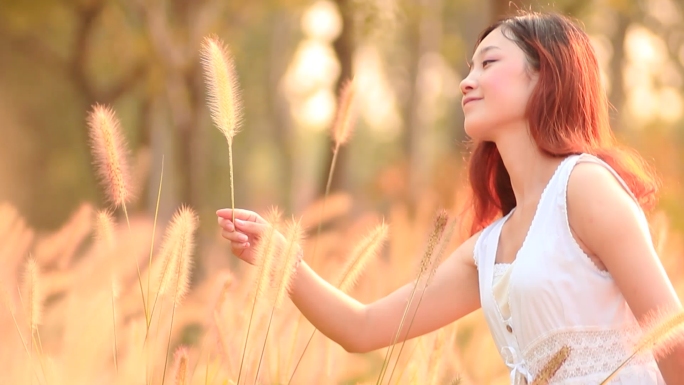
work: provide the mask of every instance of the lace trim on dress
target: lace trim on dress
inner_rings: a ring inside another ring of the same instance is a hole
[[[609,374],[621,364],[632,353],[631,347],[635,346],[641,334],[641,328],[637,325],[629,328],[606,330],[574,330],[555,333],[534,343],[522,352],[530,373],[538,375],[551,357],[564,346],[569,346],[571,350],[569,357],[553,377],[553,382],[571,379],[576,379],[601,373]],[[635,356],[626,367],[654,362],[653,356],[647,353]]]
[[[495,280],[505,274],[512,264],[510,263],[496,263],[494,266],[494,271],[493,276],[494,274],[494,280]]]

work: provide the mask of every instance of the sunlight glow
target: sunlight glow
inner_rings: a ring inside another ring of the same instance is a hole
[[[342,19],[336,4],[328,0],[322,0],[315,3],[307,9],[301,19],[301,27],[303,32],[309,37],[329,42],[331,42],[339,36],[342,30]]]
[[[377,48],[371,45],[363,45],[357,49],[354,58],[354,70],[358,88],[364,91],[357,93],[359,111],[362,119],[369,126],[370,130],[386,140],[390,140],[397,137],[400,133],[402,123],[395,95],[387,78],[382,60]]]
[[[291,62],[282,80],[283,91],[290,103],[291,114],[300,127],[316,131],[320,131],[329,127],[332,123],[336,108],[336,98],[334,92],[341,70],[340,64],[331,43],[341,33],[342,21],[337,6],[329,0],[322,0],[316,2],[305,11],[301,19],[301,27],[305,37],[299,44]]]
[[[332,121],[336,110],[336,98],[334,93],[329,89],[321,89],[303,101],[298,107],[292,111],[298,121],[305,122],[314,130],[319,131],[325,130],[332,125]]]
[[[625,39],[626,61],[623,73],[627,111],[635,120],[634,128],[643,128],[645,124],[655,119],[670,124],[677,122],[683,116],[684,112],[682,97],[679,90],[683,82],[682,76],[670,58],[665,41],[659,36],[643,26],[633,25],[628,30]]]
[[[667,48],[664,41],[658,36],[645,27],[638,25],[633,25],[627,31],[625,39],[625,45],[627,58],[631,61],[636,62],[641,62],[647,65],[658,65],[663,63],[667,58]]]
[[[298,47],[285,77],[285,82],[286,92],[290,95],[299,95],[310,94],[322,87],[333,87],[340,72],[340,66],[336,58],[334,51],[330,45],[320,41],[310,39],[301,42]]]

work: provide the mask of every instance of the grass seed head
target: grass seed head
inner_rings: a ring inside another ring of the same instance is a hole
[[[131,178],[128,163],[128,156],[125,141],[121,131],[120,124],[114,113],[113,109],[96,103],[89,115],[88,120],[90,143],[97,175],[103,185],[107,197],[110,203],[117,207],[122,206],[132,199],[129,187]]]
[[[333,138],[337,146],[345,145],[351,135],[356,118],[356,110],[355,99],[356,89],[355,82],[352,80],[347,82],[342,86],[339,97],[339,104],[333,126]]]
[[[227,139],[228,143],[232,144],[233,138],[238,131],[242,116],[242,107],[240,99],[237,77],[233,60],[226,47],[217,36],[209,36],[204,39],[201,49],[201,61],[204,71],[208,96],[208,103],[212,119],[217,127]]]
[[[34,258],[30,258],[25,265],[24,276],[23,303],[24,303],[25,313],[29,321],[31,328],[34,330],[40,325],[42,317],[42,294],[39,273],[40,275],[39,267]]]
[[[286,243],[282,254],[278,258],[280,265],[278,269],[279,273],[277,277],[278,281],[276,292],[275,307],[280,307],[290,288],[294,274],[294,268],[299,256],[303,234],[300,221],[294,219],[287,224],[285,233]]]
[[[173,371],[174,375],[174,385],[186,385],[187,383],[188,352],[187,348],[183,347],[178,347],[174,354],[174,367]]]
[[[680,309],[675,310],[659,310],[650,314],[643,323],[643,329],[646,331],[635,347],[635,352],[640,353],[644,351],[650,350],[656,359],[661,358],[666,355],[679,345],[684,342],[684,311]]]
[[[114,247],[114,232],[115,222],[110,211],[108,210],[97,211],[96,218],[96,239],[108,248]]]
[[[183,206],[175,214],[167,231],[164,242],[162,246],[162,257],[165,259],[161,271],[159,295],[170,294],[178,304],[187,293],[189,286],[190,271],[192,264],[192,254],[194,246],[194,233],[198,226],[198,219],[194,211],[190,208]]]
[[[448,219],[448,215],[445,210],[441,210],[436,217],[434,222],[432,231],[429,237],[425,253],[421,261],[420,274],[424,273],[431,265],[432,257],[434,253],[435,249],[439,243],[443,235]]]
[[[562,366],[568,358],[571,352],[571,348],[565,344],[559,351],[555,353],[543,368],[533,382],[533,385],[544,385],[548,384],[557,372]]]
[[[387,239],[389,228],[384,222],[377,226],[360,241],[356,243],[349,259],[343,268],[338,279],[338,288],[344,292],[348,292],[356,283],[367,265],[379,252]]]

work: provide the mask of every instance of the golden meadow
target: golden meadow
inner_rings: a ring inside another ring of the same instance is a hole
[[[286,251],[279,253],[265,247],[262,261],[274,260],[272,268],[236,263],[219,237],[196,253],[195,237],[200,220],[215,222],[215,217],[199,217],[191,207],[179,207],[170,223],[160,223],[156,217],[126,209],[136,189],[127,165],[128,152],[115,111],[106,106],[92,106],[88,119],[94,166],[110,205],[102,208],[85,201],[57,231],[47,234],[35,232],[11,203],[0,204],[0,278],[1,384],[228,384],[239,383],[286,384],[374,384],[387,365],[383,383],[420,384],[506,384],[509,378],[479,311],[441,330],[396,346],[366,354],[349,354],[317,332],[282,295],[288,268]],[[344,193],[327,194],[302,212],[281,218],[281,232],[304,248],[307,262],[329,282],[345,283],[347,292],[364,302],[373,301],[409,281],[416,280],[416,301],[438,262],[463,239],[456,215],[462,202],[458,182],[423,192],[415,204],[396,203],[381,212],[354,213],[354,198]],[[240,106],[234,70],[227,49],[215,38],[207,38],[203,47],[202,61],[208,88],[208,106],[215,124],[227,139],[226,154],[232,164],[232,137],[239,133]],[[667,213],[660,211],[651,214],[652,231],[658,252],[680,296],[684,289],[681,233],[671,229]],[[354,107],[354,83],[350,82],[344,92],[332,131],[335,153],[353,137]],[[192,267],[201,259],[202,279],[191,281]],[[661,335],[673,332],[682,322],[678,319]],[[666,174],[664,178],[666,190],[674,178]],[[563,362],[549,357],[551,368]],[[158,194],[164,193],[163,172]],[[231,166],[230,181],[232,194],[234,180]],[[231,195],[225,206],[235,205]]]

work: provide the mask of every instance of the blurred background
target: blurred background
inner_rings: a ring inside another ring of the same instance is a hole
[[[436,208],[456,208],[464,186],[463,165],[467,153],[459,87],[480,30],[500,17],[520,9],[559,12],[576,18],[590,35],[601,65],[602,79],[611,102],[612,126],[621,141],[637,149],[659,172],[663,182],[659,206],[650,219],[658,253],[680,296],[684,293],[684,190],[684,2],[680,0],[558,0],[554,2],[487,0],[0,0],[0,262],[0,281],[10,290],[20,281],[19,268],[30,254],[36,258],[45,288],[45,319],[40,328],[47,356],[59,357],[61,366],[82,374],[80,381],[66,375],[70,384],[113,383],[115,377],[108,343],[112,329],[108,322],[87,322],[84,315],[96,308],[104,318],[115,308],[113,290],[111,308],[89,302],[96,293],[109,294],[108,268],[122,277],[123,293],[115,305],[121,332],[135,336],[143,316],[133,263],[121,256],[129,255],[146,269],[160,177],[164,164],[159,220],[163,227],[182,203],[196,209],[200,220],[192,292],[179,311],[171,346],[191,346],[191,361],[224,367],[214,357],[240,357],[246,325],[245,312],[252,271],[237,263],[218,233],[214,210],[230,206],[228,143],[210,119],[199,55],[202,38],[214,33],[228,45],[235,59],[244,107],[243,127],[234,140],[235,206],[263,212],[274,204],[289,214],[309,214],[303,226],[312,236],[332,159],[331,128],[341,84],[353,76],[357,80],[358,120],[350,142],[340,150],[324,232],[313,241],[325,257],[314,267],[327,279],[335,274],[355,237],[385,216],[391,228],[388,250],[369,270],[353,296],[364,302],[371,302],[411,280]],[[130,152],[136,199],[128,208],[135,231],[117,233],[120,250],[104,255],[91,242],[94,209],[108,206],[94,174],[85,118],[95,103],[111,105],[120,118]],[[430,357],[445,340],[449,353],[441,357],[443,379],[460,377],[464,384],[508,384],[508,376],[479,311],[444,333],[415,340],[416,357],[425,357],[415,373],[437,373]],[[314,344],[296,383],[355,383],[374,380],[382,362],[382,352],[354,356],[319,337]],[[119,383],[143,384],[137,356],[119,353],[134,381],[120,373]],[[282,336],[299,329],[301,319],[293,307],[279,323]],[[164,374],[170,346],[163,347],[144,362]],[[269,351],[292,353],[306,342],[306,333],[295,336]],[[19,338],[10,345],[4,341],[0,361],[21,359]],[[228,337],[204,359],[201,332],[215,345],[214,335]],[[2,335],[17,335],[7,314],[0,312]],[[111,257],[119,267],[104,268],[104,261]],[[160,328],[168,326],[168,314],[160,316]],[[81,346],[63,336],[82,336]],[[229,298],[214,302],[220,291]],[[225,379],[236,377],[226,368]]]
[[[165,166],[160,218],[168,219],[179,204],[186,203],[199,211],[204,231],[214,231],[213,211],[230,205],[227,144],[209,118],[199,58],[200,39],[213,32],[229,46],[235,58],[244,105],[244,123],[234,142],[236,206],[259,210],[274,204],[296,214],[323,194],[331,157],[330,131],[340,83],[354,75],[359,83],[360,117],[350,144],[342,149],[331,189],[351,194],[355,208],[382,208],[395,201],[414,201],[426,189],[449,195],[459,183],[465,151],[459,83],[466,74],[476,35],[490,22],[519,8],[557,11],[579,19],[594,41],[613,109],[613,127],[622,141],[634,146],[658,168],[665,181],[661,202],[677,229],[684,227],[684,206],[680,202],[684,172],[684,110],[682,98],[684,67],[684,3],[680,0],[560,0],[553,2],[494,0],[345,0],[333,1],[285,0],[279,1],[215,0],[1,0],[0,15],[0,201],[12,202],[36,229],[56,229],[85,200],[101,206],[104,199],[93,172],[87,138],[86,114],[95,102],[115,107],[128,141],[136,176],[137,198],[131,211],[154,213],[162,156]]]

